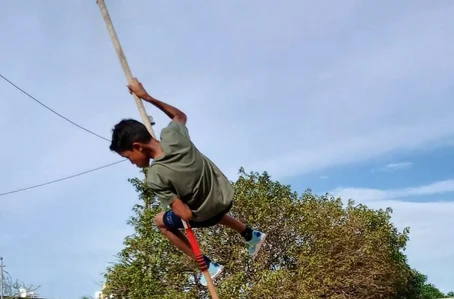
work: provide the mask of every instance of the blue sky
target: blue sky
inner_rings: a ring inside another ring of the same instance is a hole
[[[275,178],[291,184],[298,192],[310,187],[317,193],[328,192],[376,207],[394,207],[393,222],[400,228],[411,226],[411,234],[407,252],[411,265],[429,276],[429,280],[444,291],[454,290],[451,271],[454,267],[454,154],[453,85],[454,5],[452,1],[311,1],[261,1],[195,2],[169,1],[161,2],[116,0],[106,2],[134,75],[142,81],[151,94],[180,108],[188,114],[191,136],[199,148],[219,165],[234,180],[241,165],[248,170],[267,171]],[[122,239],[132,231],[125,223],[137,198],[127,179],[138,175],[138,170],[126,162],[81,177],[36,189],[0,197],[0,251],[11,274],[27,283],[42,286],[39,293],[50,298],[77,298],[83,295],[93,295],[101,281],[100,275],[122,246]],[[0,33],[2,40],[1,73],[46,104],[76,122],[106,137],[116,122],[125,117],[139,118],[136,106],[126,89],[124,76],[95,1],[43,1],[26,3],[9,0],[2,2],[0,10]],[[0,121],[3,144],[0,154],[0,193],[56,179],[119,160],[108,148],[108,143],[74,127],[33,102],[4,81],[0,81]],[[156,133],[169,122],[166,116],[147,104],[146,109],[156,120]]]

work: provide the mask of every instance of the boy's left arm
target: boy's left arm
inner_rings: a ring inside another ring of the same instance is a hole
[[[144,88],[142,84],[135,77],[132,83],[127,85],[131,93],[135,93],[141,99],[150,103],[154,105],[166,114],[170,118],[174,121],[186,124],[187,120],[187,116],[181,111],[175,107],[156,99],[148,94],[148,93]]]
[[[179,198],[177,197],[175,200],[174,199],[170,205],[170,206],[174,214],[181,218],[182,219],[187,222],[191,220],[192,218],[192,212],[190,208]]]

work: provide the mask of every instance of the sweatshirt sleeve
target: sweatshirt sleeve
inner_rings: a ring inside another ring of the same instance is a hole
[[[163,207],[168,207],[173,201],[177,199],[177,195],[172,191],[172,186],[158,175],[150,168],[147,173],[146,179],[145,179],[147,184],[153,191]]]

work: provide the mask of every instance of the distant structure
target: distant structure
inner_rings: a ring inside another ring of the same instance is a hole
[[[26,289],[22,288],[20,289],[19,290],[19,298],[39,298],[39,296],[34,292],[28,292]]]
[[[104,297],[103,292],[105,288],[105,284],[103,284],[102,289],[101,291],[97,291],[95,294],[95,299],[104,299]]]
[[[103,291],[105,290],[106,286],[107,285],[103,284],[102,289],[101,291],[97,291],[95,294],[95,299],[104,299],[113,298],[113,295],[111,295],[108,297],[104,295]]]
[[[10,294],[13,292],[11,288],[12,287],[7,285],[12,283],[9,282],[11,281],[6,281],[5,273],[6,275],[7,273],[5,269],[4,271],[5,266],[3,262],[3,257],[0,257],[0,299],[17,299],[24,298],[45,299],[41,297],[34,291],[40,287],[34,289],[33,291],[28,290],[24,287],[17,289],[19,286],[14,285],[14,290],[18,290],[14,293],[16,294]]]

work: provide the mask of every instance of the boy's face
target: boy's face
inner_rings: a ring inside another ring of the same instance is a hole
[[[121,156],[130,160],[130,162],[140,168],[148,167],[149,165],[150,159],[142,150],[142,148],[133,147],[133,149],[129,150],[119,153],[120,155]]]

